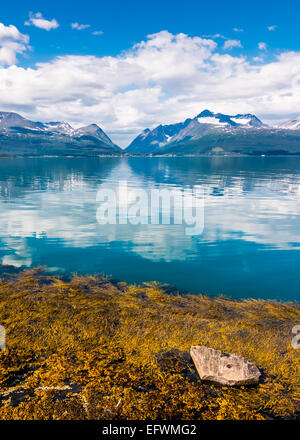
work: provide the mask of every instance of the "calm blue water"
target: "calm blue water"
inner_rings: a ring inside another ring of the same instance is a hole
[[[129,282],[138,282],[155,280],[173,285],[185,290],[212,295],[222,294],[235,297],[272,298],[287,300],[300,300],[300,157],[210,158],[198,158],[80,158],[0,159],[0,262],[18,267],[44,265],[53,271],[68,273],[75,272],[82,274],[105,273]],[[183,225],[99,225],[96,219],[96,211],[99,205],[95,197],[100,188],[109,187],[114,188],[120,180],[127,181],[130,189],[171,188],[180,191],[198,184],[204,191],[204,211],[205,225],[203,233],[198,236],[186,236]]]

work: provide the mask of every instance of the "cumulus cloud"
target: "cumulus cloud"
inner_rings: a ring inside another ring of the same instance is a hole
[[[59,27],[59,24],[56,19],[48,20],[44,18],[40,12],[38,12],[35,14],[30,13],[29,18],[29,20],[24,23],[24,24],[28,26],[32,25],[41,29],[48,31],[52,29],[55,29]]]
[[[240,28],[234,28],[233,31],[236,32],[244,32],[244,29]]]
[[[277,55],[271,61],[258,63],[241,55],[235,56],[222,52],[214,40],[180,34],[174,35],[165,30],[149,36],[131,48],[117,56],[61,56],[29,68],[12,66],[0,69],[0,106],[1,110],[16,111],[34,120],[67,120],[75,126],[95,122],[105,129],[115,142],[125,147],[141,130],[147,127],[151,128],[161,123],[174,123],[195,115],[205,108],[220,112],[231,114],[246,112],[254,113],[267,122],[285,120],[300,113],[300,90],[295,79],[299,73],[300,59],[300,52],[283,52]]]
[[[95,31],[93,31],[92,34],[96,36],[104,34],[103,33],[103,31],[97,30]]]
[[[77,22],[73,23],[71,25],[72,30],[73,29],[79,30],[83,30],[91,27],[90,26],[89,24],[80,24]]]
[[[272,26],[268,26],[267,29],[270,31],[274,31],[279,27],[276,25],[270,25]]]
[[[16,55],[25,52],[27,48],[28,50],[29,36],[21,33],[16,27],[12,25],[6,26],[2,23],[0,23],[0,65],[11,65],[16,63]]]
[[[267,44],[264,42],[260,42],[259,44],[258,42],[258,46],[259,50],[261,50],[266,51],[267,49]]]
[[[243,47],[240,40],[234,40],[228,39],[230,40],[225,41],[223,48],[225,50],[230,50],[234,48],[241,48]]]

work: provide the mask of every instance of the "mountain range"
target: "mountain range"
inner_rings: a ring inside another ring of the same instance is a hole
[[[49,123],[34,122],[24,118],[17,113],[7,112],[0,112],[0,155],[82,155],[121,154],[121,149],[111,141],[111,140],[98,125],[93,124],[76,129],[66,122],[47,122]]]
[[[300,154],[300,117],[286,122],[278,127],[271,127],[264,123],[253,114],[246,114],[228,115],[205,110],[193,118],[187,119],[183,122],[166,125],[159,125],[151,130],[147,128],[133,140],[125,150],[118,147],[98,125],[92,124],[76,129],[66,122],[34,122],[12,112],[0,112],[0,156],[49,155],[70,155],[74,156],[103,155],[194,155],[236,155],[240,154],[257,155]]]
[[[249,154],[253,155],[266,154],[300,154],[300,117],[285,123],[278,127],[271,127],[264,123],[253,114],[239,114],[232,116],[205,110],[192,119],[188,119],[177,124],[161,125],[152,130],[147,129],[137,136],[125,150],[129,153],[136,153],[158,155],[180,155],[217,154]]]

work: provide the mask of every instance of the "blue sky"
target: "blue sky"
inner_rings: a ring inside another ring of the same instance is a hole
[[[228,2],[217,0],[213,2],[165,0],[123,1],[21,1],[7,2],[0,11],[0,109],[18,111],[25,116],[41,120],[64,119],[74,124],[96,122],[109,132],[114,140],[124,145],[142,129],[162,123],[175,122],[198,113],[204,108],[225,112],[254,112],[269,123],[276,123],[300,114],[300,42],[299,33],[300,5],[297,1],[273,2],[265,0],[246,2],[235,0]]]
[[[239,38],[243,41],[244,52],[253,55],[257,53],[257,45],[261,40],[266,42],[273,51],[283,49],[300,50],[300,32],[299,28],[300,12],[300,3],[295,0],[287,0],[283,2],[266,0],[246,2],[239,0],[226,1],[222,0],[217,0],[213,2],[190,0],[155,0],[89,1],[48,0],[40,1],[21,1],[9,2],[1,7],[0,20],[6,24],[14,24],[20,31],[30,34],[33,48],[32,52],[29,56],[30,62],[45,60],[57,55],[66,54],[91,54],[99,56],[108,55],[115,55],[144,39],[147,35],[166,30],[174,34],[182,32],[192,36],[210,35],[221,34],[230,38]],[[55,32],[42,32],[37,28],[33,27],[29,29],[24,25],[30,11],[34,13],[41,12],[45,18],[50,19],[54,18],[58,21],[59,25]],[[72,31],[70,24],[76,22],[83,24],[90,24],[90,28],[80,33]],[[103,31],[101,37],[95,38],[91,31]],[[266,27],[275,25],[279,27],[271,33]],[[243,33],[234,32],[233,28],[244,29]]]

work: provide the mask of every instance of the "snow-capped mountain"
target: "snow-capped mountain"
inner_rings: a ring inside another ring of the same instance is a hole
[[[0,154],[80,154],[105,154],[120,153],[121,149],[113,143],[110,139],[98,125],[94,124],[75,129],[68,122],[50,122],[44,123],[31,121],[14,112],[0,112]]]
[[[114,146],[113,142],[111,140],[97,124],[90,124],[90,125],[82,127],[78,129],[73,130],[72,135],[72,136],[77,137],[89,136],[93,138],[95,138],[104,143],[108,145]]]
[[[220,113],[214,113],[208,110],[205,110],[193,119],[202,124],[210,124],[220,126],[250,128],[261,128],[266,126],[254,115],[250,114],[238,114],[234,116],[231,116]]]
[[[137,136],[127,148],[126,151],[134,153],[136,152],[141,153],[145,153],[150,152],[159,147],[163,146],[167,144],[187,126],[188,126],[192,119],[188,119],[184,122],[175,124],[167,125],[160,125],[152,130],[146,129],[138,136]]]
[[[300,130],[300,117],[297,117],[297,118],[290,120],[284,123],[280,126],[281,129],[296,130]]]
[[[8,131],[13,127],[20,127],[32,130],[41,130],[39,123],[33,122],[24,118],[18,114],[17,113],[9,112],[0,112],[0,132],[4,132]]]
[[[50,132],[64,134],[69,135],[71,136],[74,132],[74,130],[72,126],[68,123],[63,121],[64,122],[50,122],[42,124],[41,122],[41,124],[42,128]]]
[[[253,114],[239,114],[232,116],[219,113],[214,113],[208,110],[205,110],[192,119],[188,119],[184,122],[170,125],[160,125],[153,130],[146,129],[128,146],[126,151],[133,153],[151,153],[159,149],[164,149],[174,144],[201,139],[204,136],[210,133],[231,133],[242,132],[246,130],[259,130],[269,128]]]
[[[125,152],[131,154],[196,155],[234,154],[263,155],[269,154],[274,155],[287,154],[300,155],[300,117],[288,121],[277,128],[268,126],[253,114],[246,114],[228,115],[205,110],[193,118],[174,124],[160,125],[151,130],[147,128],[133,140]],[[0,156],[13,155],[75,155],[80,156],[106,154],[111,155],[124,153],[117,145],[116,146],[98,125],[92,124],[78,128],[73,128],[68,122],[35,122],[27,119],[16,113],[10,112],[0,112]]]

